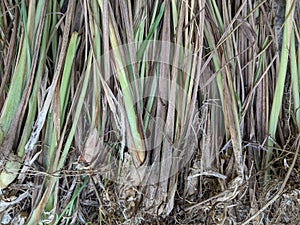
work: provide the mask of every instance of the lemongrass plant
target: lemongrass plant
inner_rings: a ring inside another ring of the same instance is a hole
[[[192,222],[207,223],[217,220],[205,211],[209,208],[216,209],[222,204],[237,204],[239,198],[254,204],[257,199],[266,197],[254,191],[262,187],[260,170],[264,169],[265,182],[271,182],[276,169],[270,170],[274,162],[280,164],[281,147],[291,150],[300,125],[299,102],[299,72],[300,58],[298,21],[294,12],[298,10],[294,1],[287,1],[281,54],[278,58],[275,27],[270,19],[274,14],[269,1],[179,0],[124,1],[116,0],[49,1],[23,0],[19,1],[3,0],[0,4],[1,13],[0,20],[0,150],[1,157],[0,178],[0,195],[27,191],[31,197],[22,208],[28,212],[26,224],[135,223],[152,222],[165,216],[167,222],[175,222],[174,217],[183,224]],[[290,108],[290,139],[285,141],[282,122],[286,105]],[[291,75],[291,96],[288,103],[284,101],[284,88],[289,91],[287,73]],[[5,208],[2,213],[8,216],[10,208]],[[228,206],[228,215],[236,213]],[[275,142],[279,154],[274,154]],[[198,217],[205,213],[205,219]]]

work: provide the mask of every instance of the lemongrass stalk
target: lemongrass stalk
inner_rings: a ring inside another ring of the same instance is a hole
[[[293,103],[295,116],[296,122],[298,129],[300,129],[300,92],[298,75],[299,65],[297,65],[296,46],[296,42],[295,38],[294,29],[292,29],[291,36],[290,55],[290,64],[291,70],[290,68],[291,74],[292,89],[293,97]]]
[[[65,215],[67,212],[68,210],[67,220],[66,224],[70,224],[68,222],[69,219],[68,219],[71,215],[71,213],[73,210],[74,205],[76,205],[75,201],[79,196],[79,195],[86,186],[88,184],[89,178],[90,177],[86,176],[82,184],[77,183],[73,194],[68,204],[67,205],[63,210],[56,220],[54,224],[54,225],[61,224],[61,220]]]
[[[70,41],[66,56],[66,59],[60,87],[60,111],[61,115],[60,120],[60,129],[64,128],[63,127],[65,116],[67,113],[66,109],[70,92],[70,83],[71,69],[74,62],[75,55],[79,42],[77,33],[73,33]],[[46,162],[48,171],[54,171],[58,168],[52,168],[55,156],[55,152],[57,145],[57,133],[53,121],[52,115],[49,112],[48,119],[48,133],[50,144],[48,151],[45,151],[44,157],[48,159]],[[57,201],[57,195],[54,190],[50,195],[45,208],[45,212],[50,212],[54,208]]]
[[[276,85],[272,105],[270,116],[269,127],[269,132],[270,138],[268,141],[268,149],[266,154],[265,163],[265,167],[268,167],[269,162],[272,156],[273,150],[273,143],[271,138],[275,138],[279,116],[282,106],[283,93],[284,89],[287,70],[287,67],[289,55],[290,42],[291,34],[293,23],[295,4],[292,4],[293,1],[286,1],[286,9],[285,14],[286,20],[285,20],[283,36],[281,53],[280,60],[279,71],[277,77]],[[267,169],[265,173],[265,182],[268,178],[269,174],[269,169]]]
[[[137,60],[140,60],[143,56],[146,48],[156,29],[157,29],[164,14],[165,6],[163,3],[160,8],[159,14],[158,15],[153,22],[152,24],[152,21],[149,30],[147,34],[147,36],[143,42],[138,50],[137,55]]]
[[[18,176],[18,172],[21,166],[18,160],[24,161],[25,150],[25,146],[27,141],[30,136],[34,122],[37,110],[37,97],[42,76],[43,76],[45,68],[45,62],[46,46],[48,42],[49,24],[49,20],[46,19],[44,24],[43,33],[43,38],[41,43],[39,60],[37,68],[36,77],[33,88],[31,96],[29,100],[28,106],[28,110],[26,120],[24,127],[22,131],[22,136],[17,149],[17,155],[19,159],[15,161],[9,161],[5,166],[6,169],[1,172],[0,177],[0,187],[5,188]]]
[[[75,113],[73,120],[71,129],[69,133],[61,155],[59,161],[57,168],[57,170],[60,170],[63,166],[67,157],[69,151],[74,137],[77,125],[80,115],[84,102],[84,100],[87,90],[91,72],[91,66],[92,58],[91,53],[90,53],[88,61],[87,70],[86,68],[85,76],[78,101]],[[72,38],[75,44],[77,42],[78,34],[73,33]]]
[[[28,60],[27,62],[28,57],[27,54],[28,50],[30,53],[29,45],[23,40],[25,39],[21,39],[20,42],[21,47],[20,50],[20,55],[16,62],[14,74],[12,78],[10,86],[6,100],[4,105],[2,111],[0,119],[0,145],[3,141],[3,139],[8,131],[8,130],[13,119],[21,99],[23,89],[26,81],[25,78],[27,75],[28,70],[26,69]]]
[[[60,129],[62,129],[64,123],[70,92],[70,87],[71,71],[75,56],[78,46],[79,42],[77,33],[74,33],[71,38],[67,52],[62,76],[61,81],[59,93],[60,99],[59,97],[60,103]],[[53,163],[55,148],[56,148],[57,138],[56,139],[57,133],[53,122],[54,118],[54,113],[50,112],[48,113],[45,140],[45,150],[43,155],[44,157],[44,161],[47,170],[51,170],[53,168],[50,168]]]
[[[59,154],[61,150],[63,141],[61,139],[56,153],[53,168],[55,168],[59,171],[64,165],[74,137],[77,125],[83,105],[84,101],[84,97],[85,97],[91,72],[92,55],[90,52],[89,56],[86,70],[83,82],[82,88],[76,92],[79,96],[78,102],[73,101],[71,108],[75,108],[75,114],[70,132],[68,134],[67,140],[63,147],[62,154]],[[38,223],[45,208],[46,204],[49,200],[51,201],[53,190],[59,179],[57,176],[50,177],[47,186],[40,201],[35,209],[33,210],[27,223],[29,225],[34,225]],[[76,40],[77,33],[72,33],[73,40]],[[68,118],[70,118],[71,110],[68,114]],[[66,131],[66,125],[63,132],[64,134]]]
[[[173,28],[173,32],[176,33],[176,29],[178,24],[178,15],[177,2],[176,0],[172,0],[171,3],[172,12]],[[187,1],[186,4],[188,4]]]
[[[56,62],[57,58],[57,54],[58,48],[57,50],[58,42],[58,35],[56,31],[57,28],[55,27],[57,23],[58,19],[56,14],[55,14],[50,18],[52,19],[51,33],[56,32],[52,35],[54,35],[51,42],[51,48],[53,57],[53,61]],[[55,12],[58,6],[58,5],[57,1],[52,1],[52,11]],[[63,2],[62,0],[61,2]]]
[[[128,141],[134,143],[128,143],[135,155],[136,156],[135,163],[140,164],[145,160],[145,145],[143,135],[140,129],[139,124],[138,117],[134,109],[135,101],[133,93],[131,89],[130,82],[129,78],[127,76],[125,66],[120,49],[120,46],[117,39],[116,33],[113,26],[112,22],[109,22],[110,43],[111,43],[113,54],[115,58],[116,68],[116,72],[121,88],[123,96],[126,113],[130,129],[130,137],[131,137]],[[101,0],[98,0],[99,5],[103,11],[102,5],[103,5]]]

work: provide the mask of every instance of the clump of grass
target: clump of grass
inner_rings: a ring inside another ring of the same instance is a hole
[[[31,198],[22,197],[17,205],[27,211],[26,224],[51,223],[60,224],[115,223],[153,221],[164,216],[167,223],[175,223],[171,217],[182,223],[215,223],[223,218],[223,222],[241,222],[259,218],[258,199],[270,200],[256,190],[265,187],[264,191],[269,192],[267,184],[272,182],[271,176],[279,175],[279,170],[292,160],[291,154],[296,148],[298,128],[300,124],[299,103],[299,67],[300,63],[298,9],[295,2],[287,1],[282,46],[280,58],[277,42],[278,31],[269,19],[274,15],[271,2],[206,0],[202,1],[164,1],[160,0],[146,1],[95,0],[87,1],[21,1],[17,3],[5,0],[0,3],[0,77],[0,152],[1,156],[0,179],[1,195],[19,195],[23,190],[21,185],[27,185]],[[220,205],[230,203],[240,206],[239,199],[257,206],[257,212],[247,220],[247,214],[221,210]],[[297,157],[295,157],[278,195],[282,194]],[[0,213],[0,220],[11,213],[11,204]],[[188,212],[187,216],[182,215],[181,207]],[[285,98],[284,89],[292,94]],[[24,212],[14,210],[15,216]],[[277,199],[272,197],[267,206]],[[205,213],[209,208],[215,213]],[[290,84],[287,78],[289,73],[291,78]],[[284,114],[288,107],[288,117]],[[272,165],[281,166],[278,170]]]

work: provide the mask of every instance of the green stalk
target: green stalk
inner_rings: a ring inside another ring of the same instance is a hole
[[[286,20],[285,20],[283,36],[282,46],[280,60],[279,71],[276,83],[276,86],[272,105],[269,124],[269,134],[271,138],[268,141],[268,148],[265,160],[265,168],[267,168],[270,160],[272,156],[273,149],[273,145],[272,138],[275,138],[279,116],[282,106],[283,93],[284,89],[287,70],[287,67],[289,55],[290,42],[293,23],[293,19],[295,4],[292,4],[293,1],[286,1],[286,7],[285,14]],[[269,169],[267,169],[265,173],[265,181],[267,181],[269,174]]]
[[[20,20],[23,21],[24,26],[24,35],[23,39],[20,39],[20,55],[16,63],[13,78],[12,78],[7,98],[3,107],[0,119],[0,144],[2,143],[4,138],[7,134],[9,128],[17,110],[18,106],[20,102],[23,91],[30,68],[31,64],[31,50],[29,42],[32,40],[33,32],[28,32],[34,24],[34,15],[33,13],[34,1],[30,2],[29,7],[30,12],[27,18],[27,12],[24,0],[21,4],[21,15]],[[28,24],[31,23],[31,25]]]
[[[61,155],[59,161],[58,165],[56,169],[58,170],[62,169],[68,155],[75,133],[77,125],[80,115],[84,102],[84,100],[87,90],[88,86],[88,82],[90,78],[91,70],[92,54],[90,53],[88,61],[87,69],[86,70],[84,79],[83,84],[77,105],[75,113],[73,120],[71,129],[69,133]],[[72,45],[77,42],[78,34],[74,34],[74,32],[72,36],[73,41]]]
[[[66,213],[68,212],[66,221],[67,220],[66,224],[69,224],[69,218],[72,214],[72,211],[75,209],[73,208],[76,204],[76,202],[75,202],[79,196],[79,195],[86,186],[88,184],[89,178],[90,177],[86,176],[83,182],[83,184],[76,184],[76,187],[72,196],[72,197],[66,207],[61,213],[60,215],[56,220],[54,224],[54,225],[61,224],[62,221],[61,220]]]
[[[78,33],[73,33],[67,50],[66,59],[60,85],[60,129],[62,129],[64,123],[68,101],[70,93],[70,83],[71,71],[75,56],[78,46],[79,42],[78,37]],[[45,160],[46,166],[47,171],[57,170],[57,168],[51,168],[53,164],[53,161],[55,157],[55,153],[57,140],[56,136],[57,136],[56,130],[53,121],[53,114],[49,113],[48,118],[46,130],[46,144],[45,149],[49,149],[43,153]],[[53,207],[53,203],[57,197],[53,192],[47,203],[46,207],[46,211],[51,211]]]
[[[48,41],[48,36],[49,20],[46,19],[43,31],[43,37],[40,49],[40,54],[39,59],[36,76],[31,96],[29,100],[28,106],[28,110],[25,124],[23,130],[21,139],[17,149],[17,155],[20,159],[19,160],[23,161],[25,152],[25,146],[31,133],[37,111],[37,102],[38,98],[39,86],[41,83],[41,79],[44,73],[45,67],[45,52]],[[8,161],[5,167],[6,169],[1,172],[0,177],[0,187],[5,188],[18,176],[18,172],[21,166],[21,164],[17,161]]]
[[[298,130],[300,129],[300,99],[299,92],[300,94],[299,84],[298,73],[299,69],[299,65],[297,65],[296,46],[296,42],[295,38],[294,29],[292,28],[291,36],[290,55],[290,65],[292,88],[293,98],[293,102],[295,117]]]
[[[16,66],[16,69],[12,79],[5,103],[3,107],[0,119],[0,143],[2,143],[4,138],[7,133],[11,123],[13,119],[21,99],[22,93],[24,86],[25,82],[24,78],[27,77],[27,72],[26,68],[27,62],[27,57],[26,53],[29,46],[23,42],[25,41],[23,40],[20,57],[17,62]]]
[[[55,155],[55,159],[52,167],[57,171],[61,170],[64,165],[74,137],[77,125],[84,101],[84,97],[85,97],[88,85],[88,82],[90,78],[91,65],[92,59],[92,54],[90,53],[88,61],[87,67],[84,78],[82,88],[80,89],[79,98],[78,102],[73,101],[71,108],[74,108],[76,103],[75,114],[72,125],[71,129],[68,134],[67,140],[63,147],[62,153],[59,154],[62,148],[62,141],[61,139]],[[41,216],[45,209],[49,207],[53,200],[53,190],[59,179],[57,176],[51,176],[45,190],[43,195],[37,206],[33,211],[27,223],[29,225],[35,225],[40,220]],[[72,44],[77,43],[77,33],[73,33],[71,38]],[[62,137],[66,131],[66,126],[65,126]],[[68,114],[68,118],[70,117],[72,109]]]
[[[112,47],[116,65],[116,72],[121,88],[123,96],[126,113],[130,129],[130,133],[128,141],[129,146],[133,147],[135,149],[132,149],[135,156],[135,164],[141,164],[145,159],[145,148],[143,134],[140,129],[139,124],[138,117],[136,113],[134,108],[135,102],[134,95],[131,89],[130,81],[126,73],[126,67],[123,60],[122,55],[120,51],[120,44],[117,37],[116,32],[112,23],[113,22],[109,22],[109,26],[110,42]],[[99,5],[102,10],[103,1],[98,0]]]

